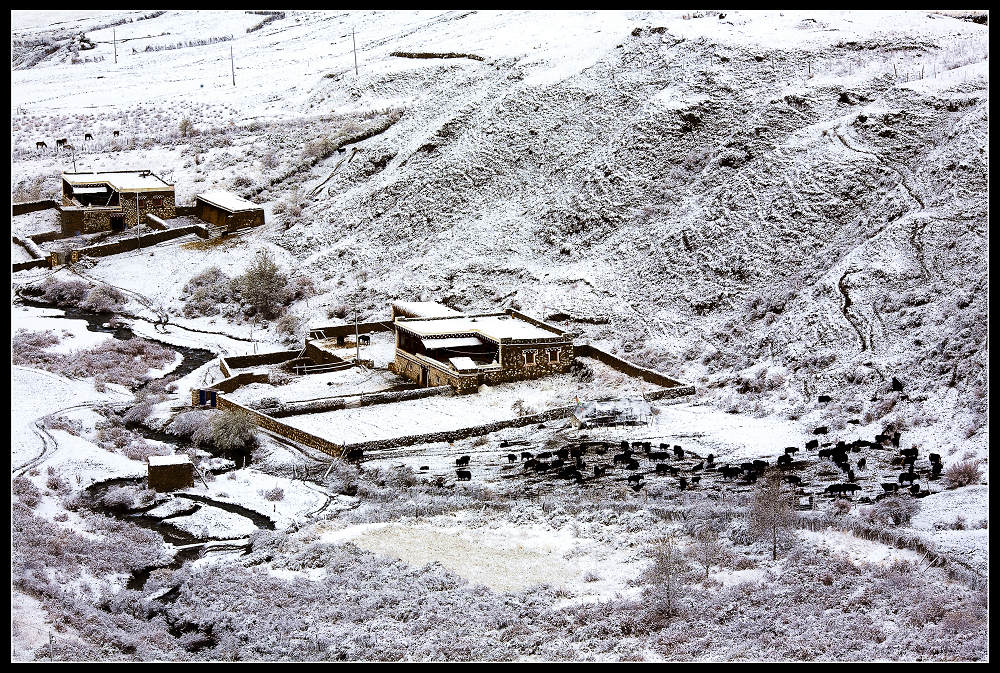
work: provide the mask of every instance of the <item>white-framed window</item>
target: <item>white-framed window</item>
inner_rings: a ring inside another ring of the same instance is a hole
[[[523,352],[525,365],[534,365],[536,362],[536,352],[532,350]]]
[[[552,349],[547,351],[548,357],[548,362],[551,364],[559,363],[560,359],[560,349]]]

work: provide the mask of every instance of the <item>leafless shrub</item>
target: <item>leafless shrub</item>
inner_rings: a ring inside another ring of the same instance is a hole
[[[981,460],[977,459],[970,459],[951,464],[944,472],[944,477],[948,487],[952,489],[979,483],[982,477]]]

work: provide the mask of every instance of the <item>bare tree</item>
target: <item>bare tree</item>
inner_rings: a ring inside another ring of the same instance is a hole
[[[758,539],[765,538],[770,541],[772,548],[772,560],[776,560],[779,539],[787,538],[794,522],[793,494],[784,486],[780,470],[770,469],[763,476],[754,492],[747,515],[750,532]]]
[[[664,537],[654,540],[651,552],[653,562],[645,572],[644,578],[651,586],[648,592],[652,611],[658,615],[668,619],[675,615],[678,598],[683,594],[686,583],[686,577],[690,569],[687,558],[677,542],[675,534],[671,533]]]
[[[720,542],[718,533],[711,528],[705,527],[696,532],[695,539],[690,552],[691,559],[697,564],[704,569],[704,576],[707,580],[712,567],[719,564],[723,557],[725,548]]]

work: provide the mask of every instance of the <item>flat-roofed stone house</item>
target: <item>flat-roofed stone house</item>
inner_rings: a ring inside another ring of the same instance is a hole
[[[265,216],[263,208],[258,205],[229,192],[219,190],[215,190],[196,195],[195,202],[195,215],[203,221],[220,226],[225,226],[229,231],[240,228],[261,226],[265,224]]]
[[[175,187],[148,170],[133,171],[79,172],[62,174],[62,205],[60,209],[61,228],[65,235],[87,234],[103,231],[122,231],[127,228],[147,223],[147,216],[151,214],[163,219],[171,219],[176,216]]]
[[[575,355],[571,335],[556,327],[511,309],[501,313],[482,313],[433,315],[425,317],[401,317],[394,306],[396,342],[395,358],[391,368],[398,374],[423,386],[451,385],[460,393],[473,392],[481,385],[533,379],[551,374],[567,372]]]

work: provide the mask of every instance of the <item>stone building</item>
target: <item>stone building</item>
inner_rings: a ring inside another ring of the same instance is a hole
[[[572,419],[575,428],[580,429],[613,425],[640,425],[647,424],[652,416],[652,409],[650,404],[642,399],[628,399],[624,398],[618,400],[588,401],[579,403],[574,411]]]
[[[196,196],[195,209],[194,214],[203,221],[220,226],[224,226],[230,231],[238,228],[262,226],[265,222],[264,211],[260,206],[229,192],[223,191],[210,191]]]
[[[173,186],[148,170],[136,171],[120,171],[73,173],[63,172],[62,177],[62,205],[60,212],[62,232],[66,235],[86,234],[103,231],[122,231],[129,227],[147,223],[147,215],[152,214],[163,219],[173,219],[176,215],[175,191]]]
[[[158,492],[166,492],[194,486],[194,468],[188,456],[181,454],[175,454],[164,456],[148,456],[148,484],[149,488]]]
[[[393,322],[396,335],[395,358],[391,368],[394,372],[423,386],[452,385],[459,393],[474,392],[479,385],[532,379],[555,373],[567,373],[575,353],[571,336],[563,330],[513,310],[501,313],[451,314],[426,317],[396,317]]]

